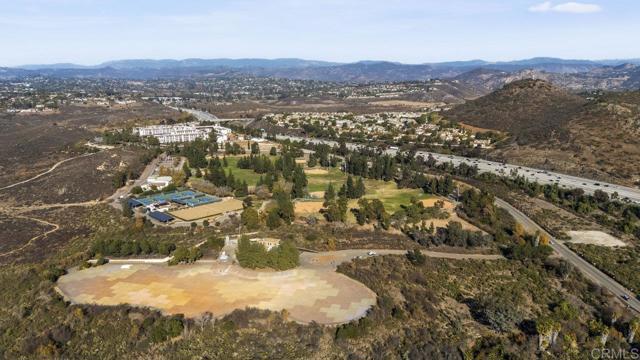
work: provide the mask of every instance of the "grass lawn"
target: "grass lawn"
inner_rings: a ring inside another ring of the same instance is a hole
[[[237,167],[238,159],[242,157],[248,155],[241,155],[239,156],[226,156],[228,166],[224,169],[227,175],[232,172],[236,180],[246,181],[249,186],[255,186],[259,179],[263,175],[256,173],[250,169],[241,169]],[[272,157],[272,161],[273,159],[276,157]]]
[[[323,168],[317,167],[312,170],[315,171],[327,170],[326,174],[316,173],[310,173],[309,169],[305,169],[308,181],[308,191],[311,192],[321,191],[325,191],[329,184],[333,182],[336,192],[345,181],[346,183],[347,175],[343,173],[343,172],[336,168]]]
[[[411,198],[425,199],[431,197],[427,194],[425,194],[419,189],[397,189],[395,182],[387,182],[379,180],[365,179],[366,194],[364,197],[370,199],[380,199],[384,204],[386,210],[390,213],[397,211],[401,205],[409,203]],[[308,192],[314,192],[325,191],[329,184],[333,182],[336,192],[345,183],[348,175],[336,168],[328,168],[316,167],[312,169],[305,169],[308,181]],[[226,156],[228,165],[225,169],[227,173],[232,172],[235,178],[241,181],[247,181],[248,185],[252,186],[256,184],[261,175],[249,169],[238,169],[237,162],[241,156]],[[357,200],[354,200],[349,203],[349,207],[357,207]]]
[[[392,213],[400,209],[400,205],[409,204],[411,198],[415,197],[419,199],[426,199],[431,196],[418,189],[398,189],[395,182],[387,182],[380,180],[365,179],[365,184],[366,194],[364,197],[370,199],[380,199],[384,204],[387,212]],[[336,192],[345,183],[348,176],[338,169],[334,168],[330,168],[325,174],[317,173],[311,173],[307,172],[308,184],[308,192],[325,191],[329,184],[333,182]],[[352,200],[349,204],[350,207],[357,207],[357,200]]]

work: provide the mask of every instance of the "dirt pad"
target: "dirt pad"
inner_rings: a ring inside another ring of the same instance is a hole
[[[171,211],[170,214],[185,221],[191,221],[216,216],[227,212],[240,210],[244,207],[242,201],[235,199],[225,199],[223,201],[179,210]]]
[[[574,243],[589,244],[610,247],[623,246],[627,246],[623,241],[608,234],[600,231],[569,231],[568,234],[571,238],[570,242]]]
[[[280,272],[266,272],[247,270],[235,265],[220,263],[197,263],[195,264],[174,266],[143,264],[109,264],[84,270],[71,272],[58,280],[58,289],[67,299],[75,303],[107,305],[127,304],[157,308],[169,314],[183,314],[189,317],[195,317],[207,311],[218,317],[226,315],[236,309],[251,307],[276,311],[287,309],[291,319],[303,323],[314,321],[323,324],[335,324],[347,322],[364,316],[369,308],[376,303],[376,295],[364,285],[341,274],[326,270],[301,268]]]

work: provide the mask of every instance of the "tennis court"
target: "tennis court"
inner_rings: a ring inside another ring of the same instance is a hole
[[[185,190],[181,191],[177,191],[166,193],[162,193],[134,199],[131,199],[129,203],[133,206],[148,206],[152,204],[171,202],[191,207],[194,207],[202,205],[209,204],[221,201],[220,198],[192,190]]]

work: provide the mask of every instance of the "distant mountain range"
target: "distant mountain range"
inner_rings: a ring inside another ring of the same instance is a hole
[[[210,59],[160,60],[140,59],[111,61],[91,66],[86,66],[68,63],[20,66],[13,68],[0,68],[0,79],[15,78],[40,75],[57,77],[154,79],[155,78],[245,76],[275,77],[288,79],[362,83],[371,82],[419,81],[433,79],[445,79],[465,82],[481,93],[494,90],[512,81],[524,78],[540,78],[561,86],[576,90],[596,88],[611,89],[636,89],[640,83],[640,59],[604,60],[579,60],[539,57],[530,59],[500,62],[476,60],[418,64],[406,64],[384,61],[362,61],[354,63],[341,63],[291,58],[275,59]]]
[[[531,59],[497,62],[491,62],[480,60],[459,61],[417,64],[404,64],[396,62],[378,61],[367,60],[354,63],[343,63],[293,58],[266,59],[252,58],[232,59],[228,58],[206,59],[193,58],[181,60],[167,59],[156,60],[152,59],[133,59],[109,61],[100,64],[87,66],[69,63],[26,65],[15,67],[20,69],[31,70],[74,69],[99,69],[103,68],[126,69],[149,69],[226,67],[243,69],[248,68],[281,69],[338,66],[352,66],[356,65],[367,66],[381,64],[412,67],[417,66],[427,66],[434,69],[443,68],[489,68],[507,70],[535,67],[570,68],[591,68],[605,65],[614,66],[628,63],[640,65],[640,59],[606,60],[576,60],[545,57],[536,57]]]
[[[18,66],[17,68],[29,70],[75,69],[98,69],[111,68],[119,70],[134,69],[167,69],[190,68],[215,68],[224,67],[241,69],[248,68],[266,68],[264,69],[283,68],[320,67],[326,66],[341,65],[339,63],[292,58],[270,59],[253,59],[249,58],[243,59],[229,59],[225,58],[215,59],[200,59],[195,58],[191,59],[178,60],[168,59],[157,60],[149,59],[141,59],[119,60],[105,62],[97,65],[87,66],[68,63],[30,65]]]

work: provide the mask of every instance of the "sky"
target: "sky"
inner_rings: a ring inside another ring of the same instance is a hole
[[[576,59],[605,59],[640,58],[640,0],[587,0],[583,1],[503,0],[232,0],[0,0],[0,66],[10,66],[69,62],[90,65],[116,59],[253,58],[278,58],[291,57],[342,62],[365,60],[383,60],[414,63],[478,59],[501,61],[546,56]]]

